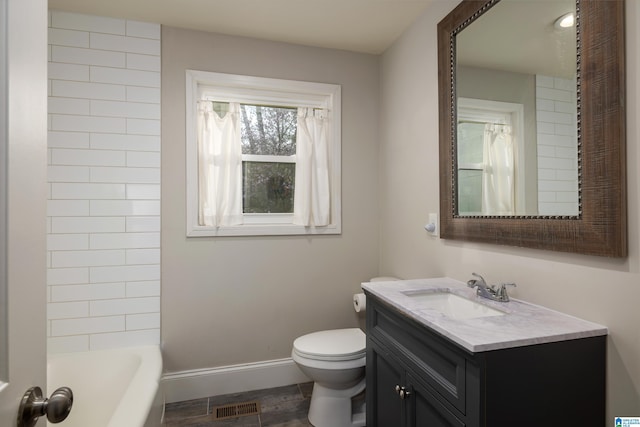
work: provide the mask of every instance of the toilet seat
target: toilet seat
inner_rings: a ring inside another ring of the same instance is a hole
[[[298,355],[307,359],[327,361],[348,361],[363,358],[366,354],[366,335],[358,328],[349,328],[345,329],[341,329],[321,331],[308,334],[300,337],[295,340],[293,344],[293,351]]]

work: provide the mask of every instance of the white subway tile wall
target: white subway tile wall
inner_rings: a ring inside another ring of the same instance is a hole
[[[578,215],[577,143],[576,80],[548,76],[536,75],[537,144],[538,150],[538,214],[543,215]]]
[[[50,195],[48,203],[48,351],[52,353],[86,351],[133,345],[160,344],[160,25],[57,11],[51,11],[49,25],[49,171]]]

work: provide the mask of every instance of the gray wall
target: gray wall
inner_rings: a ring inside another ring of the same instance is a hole
[[[436,25],[457,4],[458,0],[434,1],[428,9],[382,58],[381,73],[382,100],[381,109],[381,206],[380,273],[408,278],[447,276],[466,281],[474,270],[493,282],[514,280],[518,285],[513,296],[605,325],[609,328],[608,351],[607,417],[640,414],[640,336],[637,328],[640,323],[640,252],[638,166],[640,159],[637,142],[640,135],[638,124],[640,88],[640,3],[634,0],[626,1],[627,27],[627,123],[629,258],[619,260],[429,238],[422,228],[428,212],[438,212],[438,109]]]
[[[323,329],[357,326],[360,320],[352,306],[352,294],[360,291],[360,283],[378,273],[378,156],[379,56],[312,48],[163,27],[162,32],[162,336],[165,370],[169,372],[221,366],[289,357],[293,340],[301,334]],[[185,72],[189,69],[338,84],[342,85],[342,236],[185,238]]]

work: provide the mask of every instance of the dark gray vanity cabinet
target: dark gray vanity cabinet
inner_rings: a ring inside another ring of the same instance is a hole
[[[425,326],[403,315],[371,294],[367,294],[367,427],[463,427],[494,427],[509,426],[530,427],[575,425],[601,427],[605,424],[605,386],[606,336],[593,337],[474,353],[470,352]]]

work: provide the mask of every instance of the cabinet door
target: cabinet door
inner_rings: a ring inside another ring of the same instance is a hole
[[[367,410],[367,427],[399,427],[405,425],[403,406],[404,402],[396,391],[396,386],[404,384],[404,370],[397,359],[391,355],[388,351],[369,340],[367,347],[367,380],[366,388]]]
[[[436,399],[432,393],[409,373],[406,374],[407,389],[410,393],[406,406],[407,410],[408,426],[415,427],[464,427],[467,425],[457,417],[441,403]]]
[[[467,361],[465,355],[456,347],[429,329],[415,324],[387,307],[376,303],[375,298],[370,298],[367,308],[368,317],[367,334],[397,355],[405,363],[405,367],[417,374],[425,384],[449,402],[461,413],[467,413]]]

